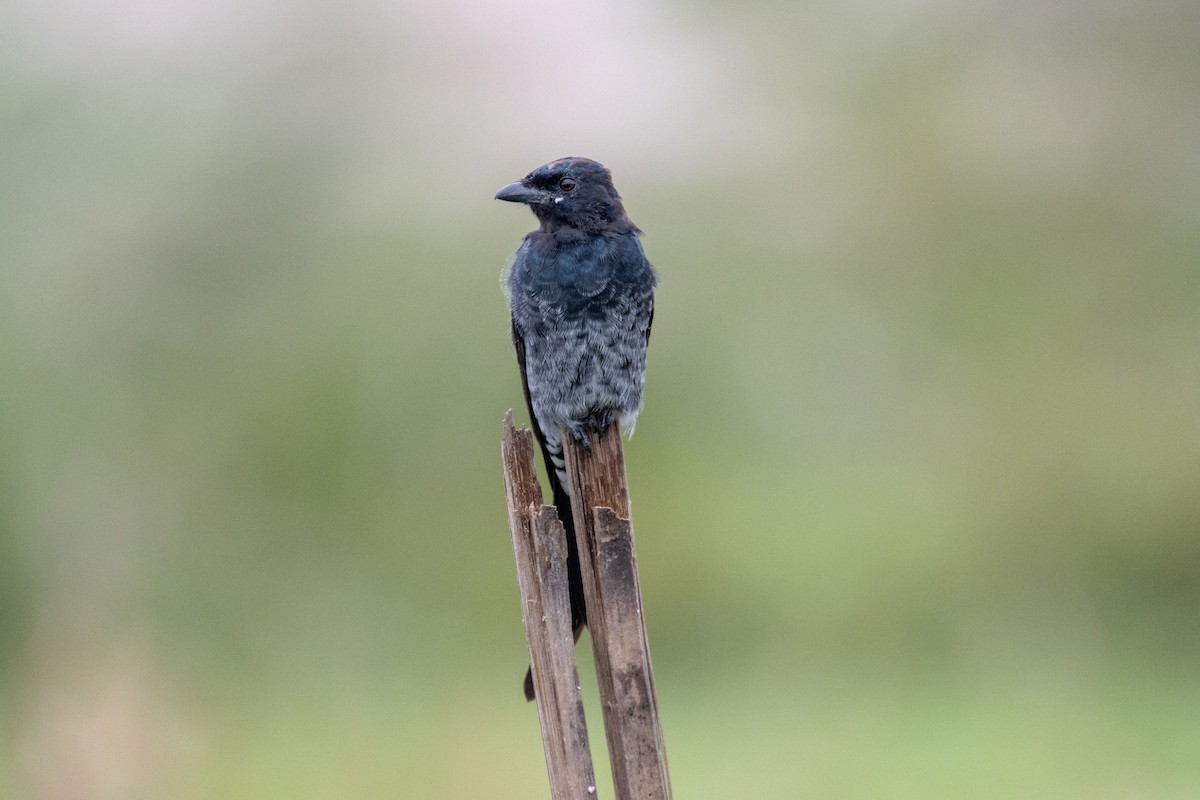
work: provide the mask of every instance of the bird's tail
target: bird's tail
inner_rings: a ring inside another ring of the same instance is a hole
[[[531,667],[527,669],[523,685],[525,698],[528,702],[532,702],[536,696]],[[582,621],[573,627],[574,641],[577,643],[582,634],[585,624]]]
[[[579,555],[576,541],[570,497],[559,471],[562,458],[561,443],[557,459],[543,440],[542,450],[552,492],[553,503],[557,508],[559,518],[563,525],[567,548],[567,566],[570,604],[574,639],[577,643],[586,624],[586,611]],[[535,692],[531,669],[528,669],[524,681],[524,694],[527,701],[535,700]]]

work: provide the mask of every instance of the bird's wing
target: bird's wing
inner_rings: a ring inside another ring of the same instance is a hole
[[[649,343],[654,315],[654,304],[653,297],[650,298],[650,309],[648,323],[647,321],[646,340],[647,344]]]
[[[558,507],[560,517],[570,534],[571,529],[571,508],[569,495],[559,480],[546,440],[533,408],[528,379],[525,342],[514,318],[512,322],[512,337],[520,371],[523,391],[532,428],[541,450],[551,486],[554,504]]]
[[[568,565],[573,625],[577,640],[580,628],[586,621],[586,610],[573,524],[573,517],[570,495],[559,479],[545,437],[533,409],[529,386],[525,342],[515,319],[512,319],[512,337],[520,371],[523,391],[533,432],[539,444],[551,489],[553,505],[557,507],[559,518],[564,527],[568,552]]]
[[[525,342],[514,317],[512,321],[512,338],[518,362],[523,392],[532,428],[542,453],[544,461],[551,473],[552,485],[556,480],[545,438],[533,409],[528,378]]]

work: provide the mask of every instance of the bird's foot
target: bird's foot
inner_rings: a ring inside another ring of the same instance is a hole
[[[575,440],[581,444],[585,449],[590,450],[591,446],[591,441],[587,434],[584,423],[580,422],[573,422],[568,424],[568,428]]]
[[[574,422],[568,424],[568,428],[576,441],[580,443],[587,449],[591,449],[591,440],[587,433],[589,429],[598,434],[603,434],[616,419],[618,415],[613,409],[607,409],[592,412],[582,420]]]
[[[594,412],[589,419],[590,423],[598,433],[604,433],[616,418],[616,413],[611,408],[606,410]]]

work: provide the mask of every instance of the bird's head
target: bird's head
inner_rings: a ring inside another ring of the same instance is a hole
[[[527,204],[542,224],[543,229],[551,230],[568,227],[587,232],[635,229],[627,217],[619,196],[613,185],[609,170],[599,163],[585,158],[570,157],[556,160],[537,168],[522,179],[501,188],[495,195],[496,199]]]

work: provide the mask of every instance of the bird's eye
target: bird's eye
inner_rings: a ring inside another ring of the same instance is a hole
[[[570,178],[562,178],[559,183],[559,188],[565,193],[570,192],[576,188],[576,181]]]

